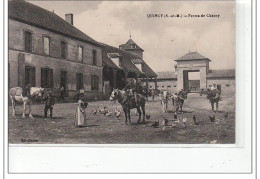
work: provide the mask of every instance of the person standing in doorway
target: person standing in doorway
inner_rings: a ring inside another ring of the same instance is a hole
[[[61,94],[61,98],[64,102],[65,98],[65,89],[62,85],[60,90]]]

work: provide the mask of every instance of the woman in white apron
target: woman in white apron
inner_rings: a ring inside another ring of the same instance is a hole
[[[88,103],[83,101],[84,96],[81,96],[81,97],[78,102],[78,106],[76,110],[75,126],[76,125],[78,127],[82,127],[86,125],[86,119],[87,121],[86,114],[86,110]]]

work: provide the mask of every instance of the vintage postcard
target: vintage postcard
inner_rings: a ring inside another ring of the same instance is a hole
[[[236,115],[236,5],[235,1],[52,1],[42,1],[8,0],[8,85],[9,99],[8,138],[9,144],[236,144]]]

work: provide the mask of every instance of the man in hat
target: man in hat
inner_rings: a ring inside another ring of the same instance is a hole
[[[134,100],[137,106],[139,106],[139,101],[137,99],[137,83],[135,83],[135,82],[132,78],[128,83],[123,90],[129,90],[129,95],[134,97]]]
[[[43,99],[45,102],[44,115],[46,119],[47,117],[47,113],[49,109],[50,111],[50,118],[52,118],[53,108],[53,107],[55,103],[55,101],[51,93],[52,92],[49,92],[47,97],[44,97]]]
[[[28,97],[29,98],[30,97],[30,93],[31,85],[29,84],[26,86],[25,87],[23,90],[23,94],[22,92],[23,97]]]

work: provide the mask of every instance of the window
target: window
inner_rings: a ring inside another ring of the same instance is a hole
[[[167,88],[171,88],[171,86],[167,86]]]
[[[50,41],[48,37],[44,36],[43,38],[44,48],[44,52],[46,55],[50,55]]]
[[[136,67],[142,72],[143,71],[141,62],[140,64],[135,64]]]
[[[82,62],[83,60],[83,48],[84,47],[80,46],[78,48],[78,61]]]
[[[35,86],[35,67],[27,66],[25,66],[25,85],[26,87],[29,83],[31,86]]]
[[[28,31],[25,31],[25,40],[24,38],[25,42],[25,51],[28,52],[32,52],[32,33]]]
[[[122,67],[122,58],[120,56],[119,61],[119,67]]]
[[[66,42],[62,41],[61,44],[61,58],[66,59],[67,55],[67,53],[66,46],[67,46]]]
[[[176,87],[175,85],[174,87]]]
[[[136,48],[136,44],[131,44],[131,48]]]
[[[164,88],[164,86],[161,87]]]
[[[98,90],[99,88],[99,76],[95,75],[92,75],[91,78],[91,90]]]
[[[48,68],[41,68],[41,87],[46,88],[52,88],[53,86],[53,70]]]
[[[152,86],[149,87],[152,88]]]
[[[226,84],[226,87],[229,87],[230,85],[231,84]]]
[[[77,89],[78,90],[79,90],[83,88],[83,74],[81,73],[77,73],[76,75],[76,79],[77,85],[76,83],[77,87],[76,85]]]
[[[96,50],[94,50],[92,51],[93,59],[93,65],[95,65],[96,67],[97,63],[97,59],[96,55],[97,57],[96,53],[97,54]]]

